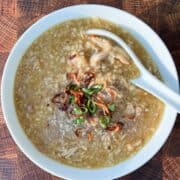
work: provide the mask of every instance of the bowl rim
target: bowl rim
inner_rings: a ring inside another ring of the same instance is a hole
[[[26,136],[21,127],[18,124],[17,127],[19,132],[16,132],[13,126],[16,125],[12,123],[19,123],[17,116],[13,116],[12,120],[10,113],[14,114],[15,108],[10,108],[12,104],[12,97],[13,97],[12,93],[9,101],[9,94],[8,90],[9,86],[8,84],[14,83],[13,78],[9,79],[9,74],[13,64],[13,59],[17,54],[18,45],[22,44],[24,38],[28,36],[35,31],[36,26],[46,21],[49,17],[57,15],[61,13],[65,15],[68,12],[73,11],[77,13],[79,9],[80,10],[86,10],[93,11],[93,9],[104,11],[109,11],[113,14],[122,14],[125,16],[129,17],[129,19],[136,22],[147,29],[153,36],[158,42],[162,46],[162,50],[169,56],[167,58],[171,66],[171,72],[174,77],[174,86],[167,84],[177,92],[179,91],[179,84],[177,72],[174,63],[170,54],[167,48],[163,42],[155,32],[146,24],[143,21],[127,12],[110,6],[89,4],[84,5],[78,5],[70,6],[54,11],[47,15],[41,18],[28,28],[18,40],[15,44],[9,55],[5,65],[2,77],[1,90],[1,95],[2,109],[6,123],[11,135],[18,146],[25,155],[33,162],[38,166],[48,172],[56,176],[61,177],[68,179],[90,179],[95,177],[98,179],[110,179],[114,178],[121,177],[134,171],[143,165],[153,157],[160,149],[163,145],[167,139],[174,125],[177,113],[171,108],[166,106],[165,111],[171,112],[169,127],[168,126],[166,130],[162,130],[158,133],[162,133],[165,137],[162,137],[160,142],[157,146],[153,151],[149,151],[146,147],[150,142],[147,143],[137,154],[125,161],[126,162],[131,159],[133,159],[142,149],[147,152],[147,156],[143,158],[134,165],[129,164],[123,172],[115,173],[115,170],[119,170],[121,166],[119,165],[127,165],[123,162],[119,164],[112,167],[103,168],[99,169],[84,169],[67,166],[57,162],[47,157],[38,151]],[[101,18],[107,19],[106,18],[99,16]],[[39,32],[42,34],[43,30]],[[35,40],[39,35],[34,38]],[[152,138],[148,141],[152,141]],[[16,135],[19,133],[21,135]],[[157,135],[157,132],[154,133]],[[70,19],[72,18],[66,17]],[[18,61],[20,62],[20,58]],[[54,169],[52,168],[57,167]]]

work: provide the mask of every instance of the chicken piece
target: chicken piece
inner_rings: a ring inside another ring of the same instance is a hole
[[[85,46],[88,49],[92,49],[93,51],[92,55],[90,58],[90,63],[89,61],[90,66],[95,67],[97,66],[100,61],[106,59],[106,58],[112,63],[115,61],[113,60],[118,60],[123,64],[128,65],[130,59],[126,52],[120,47],[118,46],[112,46],[112,45],[108,39],[107,41],[107,39],[95,36],[90,36],[87,38],[87,42]]]
[[[92,42],[87,40],[85,44],[85,49],[90,49],[94,52],[97,52],[101,50],[100,47],[99,47],[95,44]]]
[[[109,58],[112,63],[112,59],[114,59],[115,61],[115,59],[119,60],[122,64],[128,65],[129,63],[130,58],[129,57],[125,51],[121,48],[117,46],[114,46],[111,51],[109,55]]]
[[[128,103],[125,110],[123,117],[124,118],[131,120],[134,120],[136,116],[136,110],[135,106],[131,103]]]
[[[100,47],[102,51],[110,52],[110,51],[112,47],[111,43],[109,43],[111,42],[103,38],[94,36],[90,36],[89,39],[93,44],[96,44],[94,45]]]
[[[91,57],[90,58],[90,66],[95,67],[97,66],[98,62],[101,62],[99,61],[103,60],[109,56],[109,52],[110,52],[112,46],[111,45],[109,41],[105,39],[99,37],[91,36],[87,39],[89,40],[86,45],[86,47],[93,49],[94,52],[93,53]]]
[[[108,52],[102,51],[103,52],[98,52],[93,54],[90,59],[90,66],[92,67],[96,67],[99,61],[100,62],[102,60],[103,60],[110,54]]]

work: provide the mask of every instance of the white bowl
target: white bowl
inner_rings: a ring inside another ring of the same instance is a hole
[[[31,43],[40,35],[45,31],[54,25],[70,19],[86,17],[92,17],[96,16],[110,21],[120,25],[126,28],[141,42],[151,55],[156,63],[167,85],[171,88],[178,92],[179,87],[176,69],[171,56],[168,50],[162,41],[153,30],[139,19],[121,10],[110,7],[99,5],[77,5],[58,10],[44,17],[31,26],[20,38],[16,43],[10,54],[6,63],[3,75],[1,88],[2,88],[1,96],[3,113],[9,130],[15,142],[28,158],[32,160],[37,165],[46,171],[54,175],[68,179],[89,180],[96,180],[111,179],[126,175],[140,167],[153,157],[159,150],[165,142],[169,135],[173,127],[177,114],[171,107],[167,106],[165,107],[165,111],[158,129],[150,140],[137,154],[127,160],[112,167],[97,169],[84,169],[76,168],[64,165],[47,157],[38,151],[27,137],[24,132],[19,122],[15,111],[13,95],[14,81],[18,65],[23,54]]]

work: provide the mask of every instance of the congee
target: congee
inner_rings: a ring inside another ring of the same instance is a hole
[[[120,36],[134,51],[148,70],[159,78],[161,77],[157,68],[153,63],[151,58],[141,44],[128,32],[120,26],[98,18],[83,18],[64,22],[49,29],[34,41],[24,54],[18,68],[15,81],[14,98],[15,105],[18,118],[26,134],[39,151],[56,160],[67,165],[83,168],[99,168],[112,166],[128,158],[141,149],[150,138],[156,130],[163,114],[164,105],[161,101],[145,91],[131,84],[129,80],[139,76],[139,72],[126,52],[119,46],[110,40],[102,37],[90,35],[86,35],[86,30],[92,28],[101,28],[106,29]]]

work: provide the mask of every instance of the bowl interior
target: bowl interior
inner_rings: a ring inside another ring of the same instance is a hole
[[[18,65],[23,54],[31,43],[43,32],[58,23],[75,18],[94,17],[99,17],[120,25],[126,28],[130,33],[134,35],[152,56],[160,71],[166,84],[177,92],[179,88],[177,73],[171,56],[169,52],[164,44],[154,31],[139,19],[121,10],[110,7],[99,5],[80,5],[64,8],[54,12],[44,17],[38,21],[27,30],[16,43],[9,56],[4,70],[2,82],[2,106],[6,122],[9,130],[14,140],[27,157],[40,167],[45,170],[55,175],[69,179],[95,179],[111,179],[119,177],[131,172],[138,168],[148,161],[163,145],[171,131],[175,121],[176,113],[170,106],[166,106],[165,111],[158,129],[157,130],[151,139],[137,154],[125,161],[115,166],[107,168],[89,170],[70,167],[59,163],[45,156],[38,151],[26,136],[20,125],[15,112],[13,96],[14,80]]]

